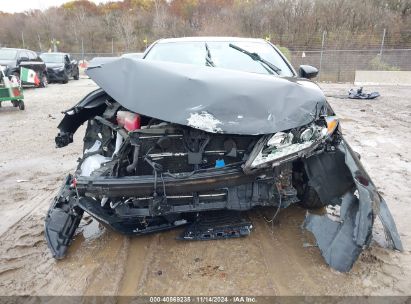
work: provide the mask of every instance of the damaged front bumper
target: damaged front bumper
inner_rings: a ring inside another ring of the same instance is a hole
[[[189,222],[190,218],[183,215],[195,212],[226,209],[237,210],[247,210],[254,206],[256,201],[260,201],[260,205],[270,206],[274,197],[273,188],[258,179],[264,176],[263,171],[256,174],[245,174],[238,169],[230,169],[220,170],[215,169],[179,179],[164,176],[160,184],[167,189],[167,196],[153,197],[153,177],[126,177],[122,178],[104,177],[77,177],[75,189],[70,186],[74,179],[70,175],[52,204],[46,219],[46,238],[55,258],[63,257],[78,225],[84,211],[123,234],[145,234],[173,228]],[[322,200],[340,206],[340,216],[320,215],[308,212],[303,226],[313,233],[325,261],[334,269],[344,272],[349,271],[363,249],[370,244],[374,221],[377,216],[381,219],[388,240],[394,249],[403,250],[400,238],[393,220],[385,201],[380,195],[356,155],[345,141],[341,140],[334,151],[324,151],[305,158],[304,162],[310,185],[314,187]],[[136,209],[134,213],[124,205],[109,212],[94,197],[108,197],[111,196],[137,197],[145,208]],[[144,218],[152,219],[150,224],[140,222]],[[286,204],[290,205],[296,197],[291,196]],[[181,204],[181,199],[184,194],[186,204]],[[200,192],[200,195],[186,195]],[[287,199],[285,191],[282,199]],[[171,215],[172,221],[166,218]],[[179,203],[173,203],[173,199]]]
[[[73,179],[72,175],[68,175],[66,179],[55,198],[54,198],[46,216],[45,223],[45,234],[48,245],[55,259],[60,259],[64,257],[83,215],[84,210],[79,207],[76,193],[71,184]]]
[[[48,82],[61,82],[67,80],[67,76],[65,70],[63,69],[61,69],[47,68],[47,76]]]

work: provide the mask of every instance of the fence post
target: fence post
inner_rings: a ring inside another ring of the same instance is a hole
[[[384,42],[385,40],[386,30],[384,27],[383,34],[381,44],[380,51],[379,56],[380,54],[380,60],[382,60],[383,50]]]
[[[83,37],[81,40],[81,47],[82,61],[84,65],[84,48]]]
[[[43,52],[42,47],[41,41],[39,33],[37,33],[38,40],[40,51],[41,52]]]
[[[23,48],[24,50],[25,47],[24,34],[22,30],[21,35],[22,42]]]
[[[322,64],[323,54],[324,44],[326,31],[323,31],[322,39],[322,43],[320,57],[320,59],[319,74],[318,81],[322,80],[321,79],[321,72]]]

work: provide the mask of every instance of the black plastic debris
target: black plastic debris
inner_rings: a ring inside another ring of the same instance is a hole
[[[351,99],[374,99],[380,96],[379,92],[376,92],[366,93],[363,91],[363,87],[358,88],[360,89],[350,89],[348,92],[348,98]]]
[[[212,240],[232,238],[237,238],[247,236],[250,234],[252,227],[252,223],[239,212],[233,211],[219,211],[217,212],[211,212],[201,213],[193,223],[187,227],[185,231],[177,238],[180,240]]]

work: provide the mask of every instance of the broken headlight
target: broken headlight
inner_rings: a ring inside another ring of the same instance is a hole
[[[326,116],[325,119],[327,127],[327,135],[332,135],[337,128],[339,124],[339,121],[337,117],[335,116]]]
[[[324,117],[324,121],[311,124],[301,128],[295,129],[285,132],[278,132],[269,137],[263,145],[261,149],[252,161],[250,165],[252,169],[263,167],[270,163],[274,163],[286,159],[291,159],[301,157],[305,152],[315,148],[328,137],[334,133],[338,125],[338,119],[334,116]]]

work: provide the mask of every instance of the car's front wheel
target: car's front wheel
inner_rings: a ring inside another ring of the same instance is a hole
[[[79,80],[79,70],[78,67],[76,73],[73,77],[74,80]]]
[[[69,79],[68,75],[65,73],[64,75],[64,79],[63,77],[62,83],[64,84],[68,83]]]
[[[39,85],[40,88],[44,88],[46,87],[48,83],[47,76],[43,74],[41,77],[41,79]]]
[[[300,201],[300,205],[304,208],[309,209],[318,209],[324,207],[328,204],[321,201],[320,197],[314,188],[308,185],[308,178],[303,165],[302,162],[299,162],[294,165],[293,180],[293,184],[297,191],[297,195]]]

